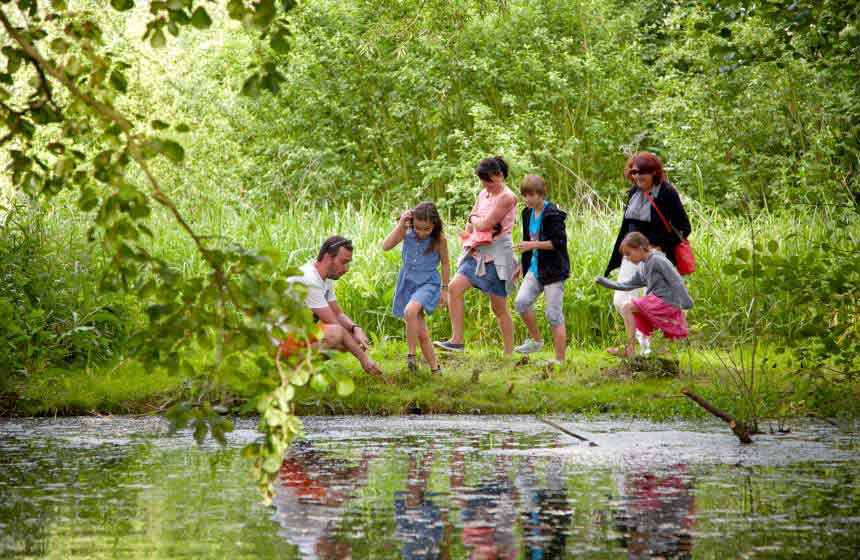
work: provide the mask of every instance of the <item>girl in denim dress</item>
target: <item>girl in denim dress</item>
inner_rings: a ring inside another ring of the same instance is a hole
[[[392,309],[392,315],[405,319],[408,351],[407,366],[410,372],[417,372],[416,347],[420,344],[424,357],[434,374],[441,374],[441,369],[437,361],[424,316],[433,312],[438,304],[446,305],[450,268],[446,240],[443,234],[443,225],[436,208],[431,202],[424,202],[402,214],[397,225],[383,241],[383,250],[388,251],[402,242],[402,266],[398,276]],[[441,263],[441,276],[438,269]]]

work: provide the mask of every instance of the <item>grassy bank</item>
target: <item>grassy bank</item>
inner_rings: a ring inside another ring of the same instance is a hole
[[[750,244],[744,219],[720,215],[689,200],[699,270],[687,280],[695,305],[690,314],[693,379],[614,375],[618,362],[603,353],[603,346],[619,343],[624,327],[611,305],[611,292],[595,285],[592,278],[603,271],[617,227],[617,212],[595,213],[581,209],[570,212],[567,229],[572,274],[566,285],[564,312],[572,350],[568,366],[544,379],[535,365],[520,366],[479,348],[498,349],[499,337],[487,300],[474,291],[467,296],[468,317],[466,335],[471,353],[448,362],[444,379],[411,378],[402,371],[404,325],[389,314],[400,257],[398,250],[383,254],[380,242],[393,223],[393,214],[370,206],[318,209],[293,206],[279,212],[259,211],[250,207],[209,205],[196,209],[195,224],[203,230],[231,236],[244,246],[277,249],[284,270],[310,260],[324,237],[335,231],[354,239],[356,248],[352,269],[336,286],[339,303],[374,338],[376,357],[398,383],[388,386],[365,379],[353,360],[342,358],[334,366],[353,373],[358,389],[346,399],[309,392],[301,398],[303,414],[499,413],[566,412],[606,412],[656,417],[701,415],[701,411],[677,395],[682,383],[694,383],[715,402],[730,410],[737,404],[728,396],[740,393],[713,350],[734,348],[749,342],[750,324],[746,316],[751,298],[750,281],[725,272],[738,250]],[[99,252],[91,260],[83,243],[86,221],[71,210],[55,207],[44,216],[40,237],[51,250],[45,258],[58,278],[43,280],[44,292],[33,301],[48,302],[44,294],[64,295],[96,310],[109,309],[111,331],[99,322],[82,322],[91,313],[73,313],[75,307],[46,309],[39,317],[69,317],[65,322],[30,328],[29,349],[59,349],[0,381],[0,414],[148,413],[186,394],[188,379],[179,373],[143,369],[129,353],[128,334],[146,325],[143,304],[126,295],[107,303],[88,299],[81,289],[98,283]],[[797,374],[784,355],[774,356],[766,373],[779,383],[758,383],[767,390],[760,398],[768,415],[815,413],[823,416],[856,415],[857,386],[822,375]],[[780,244],[780,251],[801,260],[833,231],[816,225],[819,217],[811,212],[805,215],[762,213],[754,222],[764,238],[792,241]],[[194,274],[203,266],[192,245],[158,213],[153,218],[152,252],[174,264],[180,273]],[[788,294],[769,308],[759,327],[763,343],[770,348],[783,346],[780,333],[809,324],[812,318],[796,315]],[[226,401],[241,404],[268,387],[249,363],[248,369],[219,379]],[[429,322],[434,338],[447,337],[450,326],[446,312],[432,315]],[[517,341],[525,337],[522,321],[515,319]],[[688,357],[681,353],[681,370],[690,372]],[[306,226],[309,215],[314,217],[314,233],[309,236]],[[17,285],[36,286],[24,277]],[[473,380],[474,369],[479,369],[478,382]],[[452,241],[452,256],[459,253]]]
[[[309,388],[299,389],[297,401],[301,415],[361,414],[372,415],[425,414],[516,414],[569,413],[622,415],[653,419],[704,417],[702,410],[679,394],[680,388],[691,386],[717,405],[731,412],[738,407],[738,394],[726,390],[727,375],[720,371],[714,354],[699,348],[653,359],[624,363],[596,349],[572,349],[564,367],[549,369],[539,365],[550,353],[538,353],[525,362],[518,357],[504,358],[497,350],[476,349],[462,355],[442,355],[443,377],[431,377],[426,367],[412,376],[404,368],[405,345],[392,340],[376,348],[373,353],[385,370],[389,384],[365,376],[351,356],[338,356],[324,366],[351,373],[357,388],[349,397],[339,398],[330,391],[320,394]],[[127,414],[156,413],[186,394],[186,380],[161,369],[146,372],[133,360],[90,370],[50,370],[15,386],[8,383],[0,389],[6,394],[3,414],[30,415]],[[859,412],[853,404],[860,396],[860,384],[814,384],[791,370],[784,361],[774,361],[759,397],[763,416],[773,419],[813,416],[829,418],[852,417]],[[262,386],[251,370],[235,372],[220,379],[222,400],[237,414],[254,413],[253,398]]]

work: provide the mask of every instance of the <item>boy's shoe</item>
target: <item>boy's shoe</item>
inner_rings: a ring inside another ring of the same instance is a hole
[[[554,366],[559,366],[563,365],[563,362],[555,358],[543,361],[541,365],[545,367]]]
[[[407,368],[410,373],[416,373],[418,370],[418,366],[416,356],[415,354],[407,354],[406,363],[407,361]]]
[[[448,341],[434,341],[434,345],[444,350],[452,352],[463,352],[465,348],[464,342],[459,344]]]
[[[514,348],[515,351],[522,354],[526,354],[533,353],[539,351],[544,344],[544,342],[540,341],[534,341],[528,337],[523,344]]]

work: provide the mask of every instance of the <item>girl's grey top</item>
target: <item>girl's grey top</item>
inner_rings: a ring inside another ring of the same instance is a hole
[[[617,290],[628,291],[646,286],[646,295],[654,295],[669,304],[682,309],[690,309],[693,305],[682,278],[673,264],[662,254],[658,252],[652,252],[648,258],[639,265],[639,269],[628,282],[615,282],[601,276],[597,279],[598,283],[606,287]]]

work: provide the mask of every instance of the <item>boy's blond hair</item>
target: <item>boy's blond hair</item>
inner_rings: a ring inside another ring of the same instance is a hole
[[[530,174],[525,176],[521,183],[520,190],[521,195],[525,196],[535,194],[546,198],[547,194],[547,190],[545,182],[540,176]]]

